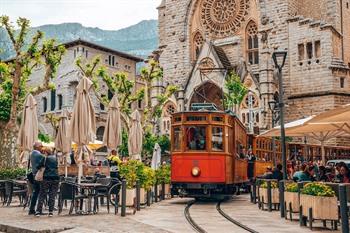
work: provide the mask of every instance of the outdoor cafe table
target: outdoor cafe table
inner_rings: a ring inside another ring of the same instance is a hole
[[[81,191],[85,191],[86,189],[88,200],[88,208],[87,212],[90,214],[92,213],[96,213],[96,210],[92,211],[92,199],[94,195],[95,190],[99,187],[103,185],[102,184],[96,183],[82,183],[77,185],[83,190]]]

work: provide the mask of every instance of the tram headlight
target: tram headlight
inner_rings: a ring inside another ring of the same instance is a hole
[[[197,177],[200,175],[201,171],[198,167],[194,167],[193,169],[192,167],[192,173],[191,171],[192,175],[192,176]]]

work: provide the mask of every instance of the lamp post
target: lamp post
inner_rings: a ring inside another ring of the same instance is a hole
[[[287,55],[287,51],[275,51],[272,56],[275,66],[278,70],[279,91],[279,105],[278,103],[280,114],[280,118],[281,138],[282,156],[283,174],[283,179],[287,181],[287,170],[286,151],[285,136],[284,115],[284,109],[283,90],[282,69],[284,67]]]
[[[274,100],[275,101],[270,101],[268,102],[270,110],[271,110],[272,116],[272,128],[276,127],[275,126],[275,122],[278,122],[279,118],[280,117],[275,114],[278,113],[278,103]],[[276,148],[275,141],[275,137],[272,137],[272,147],[274,160],[274,166],[278,165],[277,164]]]

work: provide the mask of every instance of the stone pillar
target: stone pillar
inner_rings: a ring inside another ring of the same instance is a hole
[[[178,91],[177,106],[178,110],[177,108],[177,111],[181,112],[185,111],[185,107],[184,94],[184,90],[182,89]]]

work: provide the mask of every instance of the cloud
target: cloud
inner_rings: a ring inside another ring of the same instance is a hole
[[[25,17],[31,20],[33,26],[37,26],[45,24],[55,24],[67,22],[76,22],[81,23],[85,26],[94,27],[98,27],[104,29],[114,30],[135,24],[144,19],[156,19],[158,15],[156,8],[162,0],[0,0],[0,15],[4,14],[10,16],[11,20],[14,21],[19,17]]]

